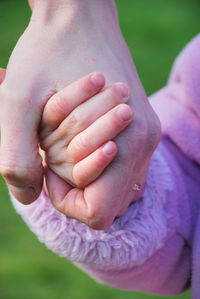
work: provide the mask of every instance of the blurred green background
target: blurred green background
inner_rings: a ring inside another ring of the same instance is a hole
[[[100,299],[105,298],[126,299],[130,298],[141,299],[162,298],[160,297],[116,290],[98,284],[89,277],[66,260],[60,258],[45,248],[29,230],[14,210],[10,202],[6,187],[0,178],[0,195],[1,199],[0,218],[0,299],[60,299]],[[160,88],[166,83],[169,72],[174,59],[187,42],[199,32],[199,26],[200,4],[199,0],[194,1],[184,0],[117,0],[121,26],[124,35],[135,61],[140,77],[148,95]],[[25,28],[30,17],[30,10],[25,0],[0,0],[0,66],[6,67],[9,56],[17,40]],[[185,299],[190,297],[189,292],[175,298]]]

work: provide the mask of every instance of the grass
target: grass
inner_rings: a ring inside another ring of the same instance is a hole
[[[114,299],[151,299],[160,297],[116,290],[100,285],[69,262],[60,258],[48,250],[43,244],[39,243],[37,239],[29,230],[14,210],[10,202],[6,187],[2,179],[0,179],[0,194],[1,198],[0,221],[0,299],[46,299],[55,299],[59,298],[68,299],[100,299],[105,298]],[[189,40],[198,33],[200,5],[198,1],[178,0],[131,0],[121,1],[117,1],[120,18],[121,27],[126,40],[132,53],[142,81],[148,95],[165,85],[174,58]],[[9,56],[17,40],[25,28],[30,16],[30,12],[25,0],[0,0],[0,66],[6,67]],[[189,292],[175,298],[185,299],[189,297]]]

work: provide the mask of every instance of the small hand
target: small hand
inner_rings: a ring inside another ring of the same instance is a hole
[[[103,75],[99,73],[92,73],[71,84],[53,96],[47,103],[44,110],[41,124],[40,139],[41,148],[45,151],[47,165],[55,173],[72,185],[83,188],[97,178],[114,158],[117,152],[117,145],[111,140],[125,128],[132,121],[132,113],[131,108],[124,104],[130,96],[130,91],[127,85],[122,83],[115,84],[103,90],[102,89],[105,85],[105,80]]]

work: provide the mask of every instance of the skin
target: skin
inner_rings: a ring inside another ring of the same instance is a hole
[[[0,85],[2,83],[5,77],[6,71],[5,69],[0,68]]]
[[[131,90],[131,96],[129,104],[134,114],[134,122],[125,130],[114,139],[118,149],[118,154],[115,160],[106,169],[96,183],[82,197],[77,190],[60,180],[59,176],[49,171],[46,172],[47,186],[52,202],[56,208],[63,213],[79,220],[96,229],[103,229],[111,225],[115,217],[123,214],[127,209],[129,205],[140,197],[142,192],[133,192],[132,187],[135,182],[144,185],[150,158],[159,141],[160,135],[160,123],[148,102],[129,52],[121,34],[119,27],[116,9],[113,0],[102,0],[98,1],[88,0],[60,0],[56,1],[50,0],[32,1],[33,14],[29,25],[15,47],[10,59],[5,79],[0,89],[1,111],[1,135],[0,170],[6,181],[10,190],[21,203],[28,204],[36,200],[40,193],[43,183],[43,173],[42,160],[38,150],[38,130],[43,110],[49,98],[72,82],[89,73],[98,71],[104,74],[107,80],[107,86],[119,81],[127,83]],[[9,116],[12,110],[12,118]]]
[[[120,133],[123,129],[129,125],[132,120],[133,114],[129,106],[123,103],[127,102],[130,95],[130,91],[127,85],[119,83],[102,90],[105,84],[105,80],[103,75],[99,73],[92,73],[69,85],[50,99],[46,105],[44,110],[40,128],[40,145],[45,152],[45,157],[46,163],[50,169],[65,181],[74,186],[83,189],[92,182],[96,180],[115,157],[117,153],[117,145],[111,140]]]

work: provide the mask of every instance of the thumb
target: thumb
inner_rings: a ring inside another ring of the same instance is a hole
[[[38,143],[37,130],[41,114],[35,104],[24,97],[20,98],[10,93],[3,91],[1,86],[0,93],[1,109],[2,114],[1,119],[1,136],[0,159],[0,171],[6,181],[10,190],[17,200],[24,204],[28,204],[36,200],[40,193],[43,183],[43,172],[42,161],[38,151]]]

